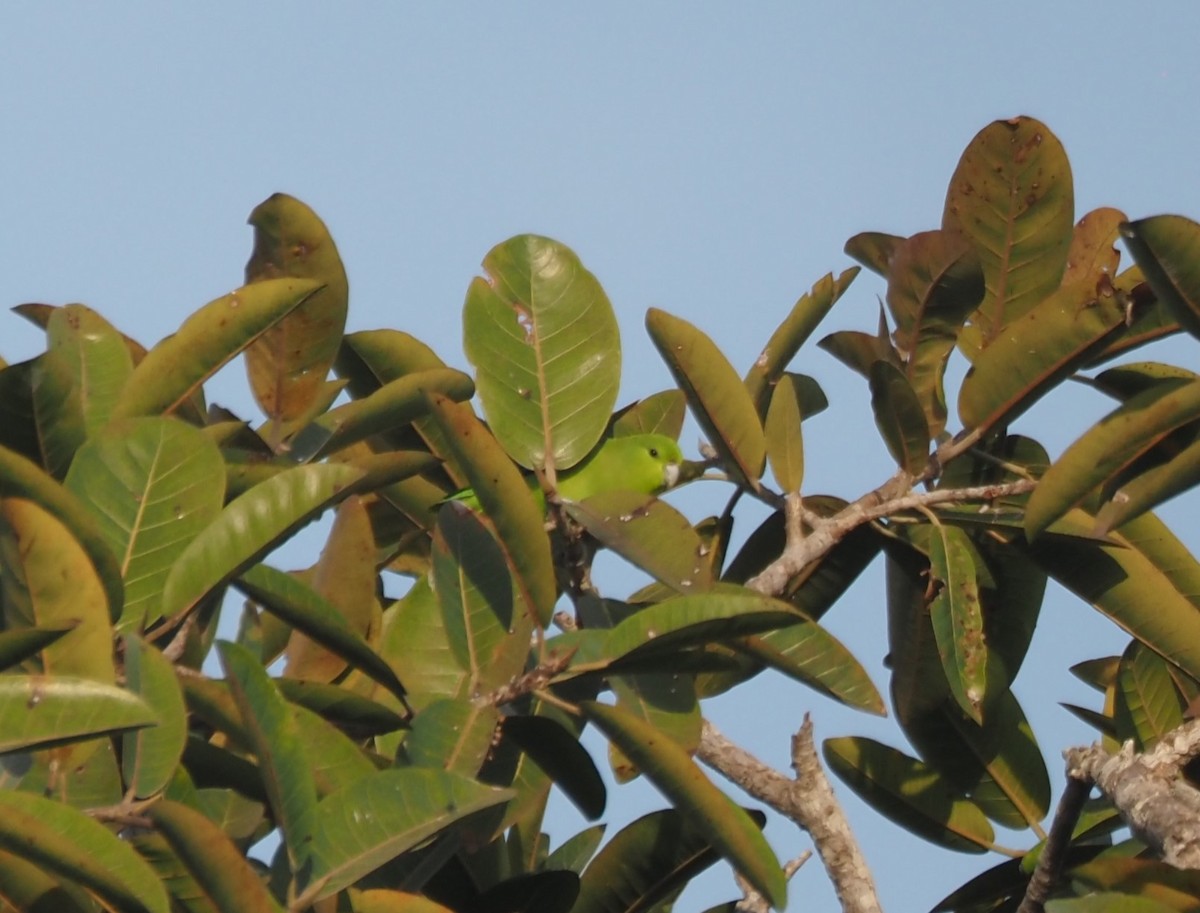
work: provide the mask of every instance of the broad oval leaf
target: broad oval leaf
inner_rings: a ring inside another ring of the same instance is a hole
[[[510,739],[524,752],[558,785],[577,808],[591,821],[603,815],[607,797],[605,785],[589,753],[584,749],[576,735],[556,720],[547,716],[524,715],[505,717],[502,723],[502,734],[505,739]]]
[[[66,804],[23,791],[0,789],[0,847],[68,881],[80,884],[110,907],[128,913],[170,913],[170,903],[162,883],[148,863],[130,846],[100,823]]]
[[[679,389],[669,389],[651,395],[619,411],[614,417],[612,424],[613,437],[640,434],[662,434],[675,440],[679,439],[686,415],[686,398]]]
[[[584,714],[637,765],[642,772],[740,873],[777,908],[784,908],[787,898],[786,880],[772,850],[754,821],[702,773],[682,747],[657,732],[653,726],[616,707],[588,701],[581,705]]]
[[[1164,215],[1122,224],[1121,234],[1129,251],[1140,267],[1151,288],[1173,318],[1194,336],[1200,337],[1200,224],[1182,216]]]
[[[383,770],[322,799],[317,811],[313,844],[314,867],[311,880],[324,882],[315,900],[333,895],[400,854],[430,839],[443,829],[472,814],[510,800],[513,791],[491,787],[451,772],[415,768]]]
[[[245,271],[246,285],[283,278],[310,280],[321,287],[259,337],[246,350],[246,363],[251,389],[262,410],[275,421],[289,421],[303,416],[320,393],[340,345],[348,308],[348,281],[337,248],[324,223],[306,204],[286,194],[277,192],[254,208],[248,221],[254,228],[254,247]]]
[[[1167,734],[1184,722],[1182,703],[1173,682],[1169,666],[1163,658],[1134,639],[1126,650],[1119,663],[1116,680],[1116,700],[1113,717],[1117,727],[1117,737],[1122,741],[1133,738],[1137,752],[1151,749]]]
[[[646,325],[652,339],[680,388],[685,393],[696,419],[728,466],[750,488],[757,489],[766,458],[765,438],[753,398],[728,361],[709,337],[686,321],[652,307],[646,315]]]
[[[176,332],[154,346],[132,372],[113,411],[113,418],[171,413],[182,405],[208,379],[271,326],[317,292],[321,284],[309,280],[281,278],[251,284],[212,301],[191,315]]]
[[[488,277],[474,279],[469,287],[463,313],[465,353],[476,368],[480,400],[494,435],[513,459],[526,468],[568,469],[589,453],[601,437],[615,403],[620,380],[620,340],[615,314],[600,284],[568,247],[549,238],[521,234],[493,248],[482,261]]]
[[[219,449],[206,434],[174,417],[144,417],[113,422],[88,441],[80,450],[64,484],[92,509],[111,551],[120,557],[122,575],[125,581],[125,601],[118,627],[136,631],[159,620],[166,577],[189,543],[220,513],[224,502],[225,470]]]
[[[428,703],[414,719],[411,731],[404,740],[402,752],[412,765],[422,768],[446,770],[467,777],[475,777],[494,746],[501,719],[499,711],[493,705],[464,699],[444,698]]]
[[[185,549],[169,572],[164,587],[161,615],[174,620],[190,611],[218,588],[245,570],[346,493],[348,488],[362,477],[361,471],[345,465],[318,464],[286,470],[261,483],[231,502]]]
[[[203,897],[220,913],[278,913],[281,909],[271,896],[259,875],[226,833],[205,815],[181,803],[164,799],[151,806],[147,814],[203,893]]]
[[[0,677],[0,754],[44,745],[83,740],[104,734],[154,725],[159,720],[154,711],[135,694],[114,685],[76,677],[8,674]]]
[[[708,550],[688,519],[667,503],[646,495],[628,491],[610,491],[587,498],[580,502],[565,502],[564,508],[568,515],[601,543],[677,592],[690,593],[705,591],[712,582]]]
[[[46,326],[48,349],[56,353],[67,369],[76,390],[85,432],[90,436],[108,421],[122,389],[133,368],[133,358],[122,334],[96,312],[81,304],[69,304],[52,311]]]
[[[973,322],[979,329],[983,348],[996,338],[1002,329],[1026,313],[1057,288],[1065,270],[1074,216],[1073,182],[1069,162],[1061,143],[1044,124],[1028,116],[992,122],[975,136],[962,155],[948,188],[943,217],[943,228],[964,233],[977,249],[988,290]]]
[[[975,562],[964,531],[955,527],[937,525],[932,529],[930,579],[932,584],[940,587],[930,604],[931,622],[943,669],[952,694],[962,710],[977,723],[983,722],[982,707],[986,698],[988,649],[984,639],[984,627]]]
[[[993,829],[977,805],[967,800],[955,798],[938,773],[920,761],[873,740],[859,737],[846,737],[826,740],[823,745],[823,754],[827,764],[864,801],[881,814],[913,833],[937,845],[960,852],[981,853],[991,849],[994,838]]]
[[[56,627],[13,627],[0,632],[0,672],[8,671],[25,660],[36,655],[45,647],[53,643],[73,629],[74,625],[69,623]]]
[[[889,271],[889,265],[896,249],[906,241],[904,237],[882,232],[867,231],[857,234],[848,239],[843,249],[846,254],[878,275],[886,277]]]

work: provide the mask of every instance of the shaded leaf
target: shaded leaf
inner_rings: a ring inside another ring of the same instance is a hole
[[[510,739],[542,769],[589,820],[594,820],[603,814],[606,804],[606,788],[590,756],[580,743],[578,737],[553,718],[544,716],[505,716],[502,725],[503,738]]]
[[[26,792],[0,789],[0,847],[70,882],[77,882],[113,908],[130,913],[169,913],[169,901],[161,883],[151,868],[132,848],[102,825],[84,814],[62,803]]]
[[[711,569],[707,559],[708,550],[686,517],[664,501],[632,491],[610,491],[587,498],[581,502],[564,502],[564,511],[601,543],[676,591],[683,593],[704,591],[712,584]]]
[[[615,314],[598,281],[567,246],[537,235],[519,235],[493,248],[482,261],[488,278],[475,278],[469,287],[463,313],[465,352],[476,368],[479,396],[495,437],[516,462],[528,469],[549,467],[568,469],[586,456],[600,439],[616,400],[620,378],[620,342]]]
[[[6,630],[0,631],[0,671],[7,671],[20,664],[25,660],[36,655],[45,647],[53,643],[73,629],[74,625],[68,624],[57,627],[16,627]]]
[[[871,365],[868,378],[871,390],[871,404],[876,422],[889,452],[900,468],[912,476],[919,476],[924,470],[929,457],[930,427],[917,394],[900,369],[888,362],[880,360]]]
[[[646,325],[652,339],[680,388],[685,394],[697,421],[718,453],[747,486],[756,490],[765,462],[765,439],[752,396],[718,348],[708,336],[687,322],[652,307],[647,313]]]
[[[148,816],[184,865],[209,902],[222,913],[276,913],[281,909],[271,897],[259,876],[240,850],[222,830],[201,813],[178,802],[163,799],[149,808]]]
[[[988,651],[984,638],[984,630],[976,568],[964,532],[958,528],[938,525],[933,528],[931,539],[931,580],[941,587],[930,604],[931,621],[943,669],[952,694],[963,711],[978,723],[982,722],[982,706],[986,696]]]
[[[415,768],[385,770],[363,779],[323,799],[317,811],[313,844],[314,867],[313,880],[323,884],[316,899],[333,895],[400,854],[430,839],[438,832],[471,814],[509,800],[513,791],[490,787],[449,772]]]
[[[823,755],[830,768],[868,804],[881,814],[920,837],[945,848],[963,852],[979,853],[990,849],[994,838],[994,832],[980,809],[973,802],[955,798],[934,769],[887,746],[867,738],[846,737],[826,740],[823,746]]]
[[[1119,663],[1116,680],[1116,701],[1113,715],[1119,740],[1133,739],[1137,752],[1151,749],[1167,734],[1183,723],[1183,707],[1165,660],[1135,640],[1130,643]]]
[[[1172,318],[1194,336],[1200,336],[1200,224],[1182,216],[1163,215],[1121,224],[1121,236],[1155,294]]]
[[[267,280],[295,279],[312,281],[315,290],[302,303],[262,334],[246,351],[246,363],[251,390],[258,404],[271,419],[286,421],[302,416],[320,393],[338,350],[348,309],[348,282],[337,248],[324,223],[306,204],[286,194],[277,192],[254,208],[248,221],[254,228],[254,247],[244,273],[247,286]]]
[[[188,737],[187,711],[172,663],[158,650],[135,636],[127,635],[124,639],[125,676],[128,688],[142,698],[157,718],[156,725],[127,734],[122,739],[122,771],[125,782],[136,797],[143,798],[159,792],[167,786],[175,772]]]
[[[744,381],[760,417],[765,419],[770,391],[782,378],[787,367],[801,347],[858,274],[859,270],[856,266],[843,272],[835,279],[831,272],[817,282],[812,289],[798,300],[787,317],[774,332],[764,349],[747,374]]]
[[[671,740],[663,737],[649,724],[618,708],[588,701],[581,705],[584,714],[637,765],[643,773],[683,814],[702,836],[775,906],[781,908],[786,905],[786,882],[782,870],[759,828],[747,813],[708,780],[683,749]]]
[[[881,232],[862,232],[851,237],[844,246],[843,250],[849,256],[877,274],[886,277],[889,271],[889,265],[894,252],[906,239],[902,237]]]

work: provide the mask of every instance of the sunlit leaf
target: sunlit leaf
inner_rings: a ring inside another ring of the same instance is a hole
[[[1138,751],[1150,750],[1168,733],[1183,723],[1183,708],[1165,660],[1135,640],[1127,648],[1119,663],[1116,680],[1116,700],[1114,716],[1118,736],[1122,741],[1133,738]]]
[[[768,460],[777,482],[785,494],[800,491],[804,470],[804,451],[801,425],[803,418],[799,392],[790,377],[783,377],[774,388],[766,415],[764,427]]]
[[[76,741],[103,734],[154,725],[158,720],[156,713],[133,693],[110,684],[64,675],[53,676],[8,674],[0,677],[0,754],[48,744]]]
[[[751,394],[724,356],[709,337],[686,321],[651,307],[647,314],[646,325],[652,339],[680,388],[685,394],[697,421],[708,437],[709,441],[733,471],[751,488],[757,488],[765,462],[765,438]]]
[[[590,452],[601,437],[616,399],[620,378],[620,341],[615,314],[600,284],[568,247],[550,239],[533,235],[519,235],[491,249],[483,261],[488,278],[475,278],[469,287],[463,313],[465,352],[476,368],[480,400],[494,435],[511,457],[527,469],[541,468],[551,460],[558,470],[570,468]]]
[[[951,692],[962,709],[978,723],[982,721],[982,706],[986,696],[988,651],[985,642],[976,567],[963,530],[947,526],[934,526],[931,538],[931,582],[940,588],[930,604],[931,621],[943,667]]]
[[[973,323],[979,328],[981,346],[987,346],[1004,328],[1028,312],[1058,286],[1065,270],[1074,214],[1073,182],[1069,162],[1061,143],[1045,125],[1029,116],[996,121],[980,131],[966,148],[951,179],[946,198],[942,228],[964,233],[976,248],[983,269],[987,291]]]
[[[669,389],[649,396],[619,411],[614,417],[612,424],[613,436],[655,433],[678,439],[686,416],[686,399],[681,390]]]
[[[164,789],[174,775],[188,737],[187,710],[172,664],[160,651],[133,635],[124,637],[125,674],[128,689],[142,698],[157,718],[156,725],[127,734],[122,739],[122,764],[124,781],[137,797],[147,797]]]
[[[248,285],[211,302],[192,314],[175,333],[154,346],[129,377],[113,412],[113,418],[171,413],[178,408],[208,379],[271,326],[317,292],[320,284],[307,280],[281,278]]]

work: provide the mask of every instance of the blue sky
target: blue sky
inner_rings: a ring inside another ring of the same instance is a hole
[[[467,285],[489,247],[520,231],[550,235],[572,246],[604,285],[622,321],[626,400],[666,387],[670,379],[641,328],[647,307],[666,308],[711,332],[737,367],[747,366],[795,299],[824,273],[846,269],[845,238],[868,228],[906,234],[937,226],[949,177],[966,142],[992,119],[1026,113],[1041,117],[1063,141],[1074,165],[1077,213],[1115,204],[1134,217],[1170,211],[1200,217],[1200,182],[1195,181],[1200,65],[1194,52],[1200,6],[1169,1],[1134,11],[1130,4],[959,3],[611,3],[600,9],[564,4],[97,4],[4,4],[0,14],[0,303],[84,301],[148,345],[170,332],[196,307],[238,285],[251,242],[245,219],[255,204],[279,189],[303,198],[323,216],[337,240],[351,280],[350,329],[398,327],[428,340],[450,363],[462,366],[460,310]],[[820,378],[835,407],[810,425],[807,479],[813,490],[853,497],[887,476],[861,382],[818,350],[804,350],[795,366]],[[795,685],[766,677],[754,691],[710,706],[716,723],[774,765],[787,768],[788,737],[811,710],[819,738],[859,732],[901,745],[892,723],[850,715]],[[924,909],[987,862],[932,851],[846,798],[888,908]],[[1040,699],[1093,702],[1062,670],[1071,661],[1121,649],[1122,638],[1060,592],[1052,591],[1033,656],[1017,687],[1027,706]],[[829,620],[884,686],[881,574],[874,569]],[[1047,700],[1032,722],[1060,782],[1058,751],[1092,735]],[[872,327],[881,285],[863,276],[833,314],[828,329]],[[1027,429],[1058,448],[1100,404],[1085,397],[1069,416],[1033,413]],[[39,334],[18,317],[0,315],[0,354],[12,362],[38,352]],[[793,903],[811,911],[835,908],[815,861],[794,882]],[[660,803],[645,787],[633,785],[611,795],[614,818],[622,821]],[[724,874],[689,894],[681,909],[701,909],[735,893]],[[773,825],[769,834],[786,857],[808,845],[789,825]],[[248,410],[236,376],[219,380],[214,397]],[[555,821],[560,840],[583,825],[564,811]],[[1186,541],[1195,545],[1198,528],[1178,509]]]

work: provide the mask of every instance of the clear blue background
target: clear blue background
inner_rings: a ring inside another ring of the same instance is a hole
[[[255,204],[279,189],[305,199],[330,225],[352,280],[350,330],[394,326],[420,336],[460,367],[460,310],[466,286],[489,247],[520,231],[548,234],[572,246],[606,287],[623,325],[626,401],[670,384],[641,327],[646,307],[663,307],[710,331],[736,366],[744,370],[797,297],[822,275],[848,267],[844,239],[868,228],[906,234],[938,225],[946,183],[965,144],[992,119],[1026,113],[1044,119],[1063,141],[1074,166],[1077,212],[1114,204],[1135,217],[1170,211],[1200,216],[1200,183],[1196,179],[1199,7],[1189,3],[970,3],[610,3],[599,9],[570,4],[6,3],[0,10],[0,303],[85,301],[147,345],[170,333],[194,308],[238,285],[252,239],[244,220]],[[1052,588],[1034,653],[1017,687],[1060,784],[1059,749],[1094,737],[1053,702],[1097,703],[1062,670],[1069,662],[1121,649],[1124,638],[1085,607]],[[835,407],[808,425],[808,490],[854,497],[888,476],[861,381],[816,349],[805,349],[795,366],[821,379]],[[859,732],[901,745],[894,724],[850,714],[790,682],[765,676],[752,690],[707,705],[718,726],[775,766],[787,769],[789,736],[811,710],[819,738]],[[889,910],[923,910],[989,861],[933,851],[863,808],[840,788]],[[885,688],[882,576],[876,566],[828,619]],[[1084,393],[1067,413],[1039,410],[1024,427],[1058,449],[1104,405]],[[864,275],[822,329],[873,328],[881,284]],[[793,909],[832,910],[836,903],[815,860],[794,879]],[[39,351],[39,333],[16,316],[0,317],[0,355],[13,362]],[[661,803],[649,787],[636,783],[610,793],[612,820],[621,823]],[[678,909],[697,910],[737,894],[725,870],[692,889]],[[768,830],[781,857],[795,856],[809,842],[785,821]],[[213,396],[244,412],[250,409],[237,376],[218,379]],[[561,805],[551,821],[557,841],[583,826],[573,809]],[[709,491],[677,500],[698,517],[724,494]],[[1196,524],[1176,509],[1185,539],[1196,542]],[[1194,348],[1179,346],[1174,357],[1194,360]]]

